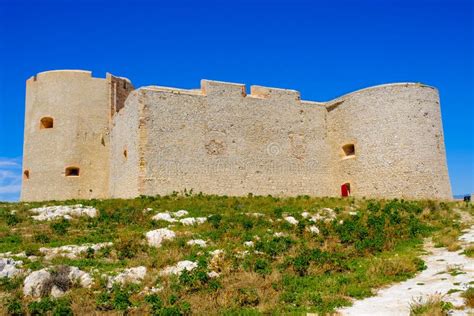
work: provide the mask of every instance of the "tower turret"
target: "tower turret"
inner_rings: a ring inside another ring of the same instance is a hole
[[[109,136],[111,116],[122,107],[117,103],[123,101],[125,92],[133,88],[128,80],[107,75],[107,78],[93,78],[90,71],[70,70],[41,72],[26,81],[26,103],[23,162],[23,179],[21,200],[26,201],[79,198],[104,198],[108,196],[109,162]]]

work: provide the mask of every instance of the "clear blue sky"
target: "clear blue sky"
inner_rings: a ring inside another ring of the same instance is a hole
[[[54,69],[88,69],[101,78],[108,72],[130,78],[136,86],[153,84],[189,88],[198,87],[201,78],[296,89],[302,92],[302,99],[324,101],[357,89],[382,83],[406,81],[420,82],[439,87],[451,183],[455,194],[474,192],[474,159],[473,0],[420,1],[414,0],[400,1],[361,0],[357,1],[264,0],[168,1],[86,1],[82,0],[40,1],[0,0],[0,199],[15,199],[18,195],[23,136],[25,80],[38,72]]]

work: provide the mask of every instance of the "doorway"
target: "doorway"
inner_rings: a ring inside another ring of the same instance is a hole
[[[350,196],[350,183],[345,183],[341,185],[341,195],[342,197],[346,197]]]

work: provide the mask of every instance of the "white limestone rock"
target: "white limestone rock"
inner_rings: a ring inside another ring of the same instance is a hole
[[[44,287],[50,278],[51,276],[50,272],[46,269],[40,269],[42,270],[35,271],[29,274],[25,279],[23,285],[23,294],[26,296],[31,295],[29,296],[39,297]]]
[[[317,226],[313,225],[308,227],[307,226],[306,230],[313,234],[319,234],[320,231],[319,230]]]
[[[189,214],[189,212],[185,210],[178,210],[178,211],[170,213],[171,212],[164,212],[158,213],[151,218],[154,220],[159,220],[166,221],[172,223],[178,222],[177,218],[180,218]]]
[[[254,247],[254,242],[252,241],[246,241],[245,243],[244,241],[244,246],[249,247]]]
[[[275,237],[279,238],[288,236],[286,233],[282,232],[276,232],[272,235]]]
[[[172,275],[181,275],[182,272],[186,270],[187,271],[191,271],[197,268],[198,264],[195,262],[187,260],[183,261],[178,262],[175,266],[169,266],[164,268],[159,274],[163,276]]]
[[[184,218],[178,221],[181,223],[186,226],[190,226],[200,224],[202,224],[207,221],[207,218],[205,217],[198,217],[196,218],[190,217],[186,218]]]
[[[150,231],[146,233],[146,238],[149,245],[155,247],[161,247],[162,242],[166,240],[171,240],[175,238],[176,234],[172,231],[166,228],[163,228],[151,231]]]
[[[283,218],[286,219],[284,220],[291,224],[293,225],[297,225],[299,223],[298,220],[297,220],[292,216],[287,216]]]
[[[320,210],[319,210],[317,214],[313,215],[309,220],[313,222],[321,221],[330,222],[336,219],[336,214],[333,209],[329,208],[324,208]]]
[[[253,213],[245,213],[246,216],[258,218],[260,217],[264,217],[265,215],[266,214],[255,212],[251,212]]]
[[[208,277],[211,278],[217,278],[221,275],[219,273],[214,271],[211,271],[207,273]]]
[[[22,266],[23,262],[19,260],[17,261],[11,258],[0,258],[0,278],[11,278],[22,273],[23,271],[20,267]]]
[[[169,212],[161,212],[163,213],[158,213],[152,217],[153,220],[160,221],[158,220],[166,221],[172,223],[177,222],[177,220],[173,218]]]
[[[205,241],[201,239],[192,239],[194,240],[190,240],[187,242],[187,246],[188,245],[192,246],[197,245],[203,248],[207,247],[207,245],[206,241]]]
[[[107,286],[108,288],[112,288],[114,284],[122,284],[120,285],[132,283],[137,284],[141,282],[145,278],[147,270],[145,266],[140,266],[138,267],[130,268],[126,269],[122,272],[119,274],[115,276],[110,276],[108,279]]]
[[[69,279],[74,283],[78,282],[78,284],[82,287],[86,288],[90,288],[93,284],[93,280],[91,276],[87,273],[74,266],[72,266],[68,268],[70,268],[69,275]]]
[[[67,245],[59,247],[49,248],[42,247],[38,250],[45,256],[45,259],[49,260],[53,258],[58,256],[62,256],[67,258],[74,259],[78,258],[80,255],[86,253],[89,249],[93,249],[94,253],[103,248],[110,246],[112,246],[112,242],[107,242],[103,243],[94,244],[72,245]]]
[[[45,288],[51,285],[51,281],[53,277],[53,275],[48,268],[46,268],[30,273],[25,279],[23,285],[23,292],[25,296],[29,296],[38,297],[45,291],[50,291],[47,293],[56,297],[62,296],[65,292],[60,289],[55,285],[52,286],[51,289]],[[87,273],[81,270],[76,267],[65,267],[65,273],[67,273],[67,277],[72,284],[77,284],[81,286],[81,287],[90,288],[93,282],[91,276]]]
[[[40,221],[48,221],[53,220],[59,218],[64,218],[68,220],[72,219],[72,216],[81,216],[96,217],[98,213],[96,209],[92,207],[84,206],[81,203],[76,205],[68,205],[50,206],[46,206],[38,208],[30,209],[30,213],[31,212],[39,215],[32,216],[33,219]]]
[[[189,212],[185,210],[181,210],[177,211],[173,213],[174,217],[180,218],[189,214]]]

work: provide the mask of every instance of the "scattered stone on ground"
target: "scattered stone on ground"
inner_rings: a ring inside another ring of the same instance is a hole
[[[157,286],[153,287],[150,287],[152,288],[146,287],[145,287],[141,293],[142,294],[154,294],[162,291],[163,289],[163,287],[161,286]]]
[[[319,230],[317,226],[313,225],[308,227],[305,229],[311,233],[315,234],[319,234],[320,231]]]
[[[311,216],[309,220],[313,222],[316,222],[322,220],[326,222],[328,222],[332,221],[336,219],[336,214],[334,210],[330,208],[323,208],[317,212],[317,214]]]
[[[454,305],[455,309],[450,312],[450,315],[467,315],[474,312],[472,308],[468,310],[462,307],[464,304],[461,293],[469,287],[473,287],[471,283],[474,279],[474,259],[462,255],[464,249],[474,242],[474,225],[459,238],[463,249],[452,253],[445,248],[436,248],[430,239],[425,244],[426,255],[422,256],[427,268],[413,278],[386,288],[379,290],[376,296],[361,300],[354,301],[353,306],[338,310],[343,315],[374,315],[374,310],[379,315],[393,316],[398,315],[410,315],[410,303],[415,300],[424,302],[428,297],[435,295],[441,295],[443,301],[449,302]]]
[[[11,258],[0,258],[0,278],[9,278],[13,277],[22,273],[23,271],[21,268],[23,262],[19,260],[15,260]]]
[[[197,245],[203,248],[207,247],[207,245],[206,241],[205,241],[201,239],[192,239],[194,240],[189,240],[187,243],[187,245],[194,246],[192,245]]]
[[[177,222],[177,219],[173,218],[169,212],[160,212],[162,213],[158,213],[152,217],[152,220],[160,221],[158,220],[166,221],[172,223]]]
[[[301,213],[301,216],[306,219],[307,218],[310,216],[310,213],[306,211],[305,211]]]
[[[128,268],[124,270],[122,272],[115,276],[109,276],[108,280],[107,285],[108,288],[112,288],[114,284],[121,284],[121,285],[133,283],[136,284],[140,283],[145,278],[147,270],[145,266],[140,266],[138,267]]]
[[[352,216],[354,216],[358,215],[358,212],[356,211],[349,211],[348,214]]]
[[[258,218],[260,217],[264,217],[265,215],[263,213],[253,212],[251,213],[245,213],[246,216]]]
[[[96,209],[92,207],[84,206],[81,203],[76,205],[68,205],[50,206],[46,206],[38,208],[30,209],[30,211],[38,215],[31,216],[33,219],[41,221],[48,221],[53,220],[57,218],[64,218],[68,220],[72,219],[72,216],[83,216],[96,217],[98,213]]]
[[[156,230],[150,231],[146,233],[146,237],[147,241],[150,246],[159,247],[161,247],[162,242],[166,240],[171,240],[175,238],[176,234],[172,231],[166,228],[162,228]]]
[[[185,210],[178,210],[180,211],[172,212],[164,212],[158,213],[151,218],[154,220],[159,220],[166,221],[172,223],[179,221],[177,219],[189,214],[189,212]]]
[[[186,218],[184,218],[179,220],[179,222],[186,226],[190,226],[200,224],[202,224],[207,221],[207,218],[205,217],[198,217],[196,218],[190,217]]]
[[[27,256],[25,252],[22,252],[14,254],[10,251],[4,253],[0,253],[0,258],[6,258],[15,257],[22,258],[26,258]]]
[[[42,297],[49,295],[55,297],[59,297],[63,295],[74,285],[78,285],[82,287],[88,288],[92,285],[93,281],[89,274],[80,270],[76,267],[71,266],[60,266],[53,268],[46,268],[30,273],[25,279],[23,285],[23,292],[25,296]]]
[[[244,241],[244,246],[249,247],[254,247],[254,242],[252,241],[246,241],[245,243]]]
[[[292,216],[287,216],[283,218],[286,219],[284,220],[291,224],[293,225],[297,225],[299,223],[298,220],[297,220]]]
[[[220,273],[213,271],[211,271],[207,273],[208,277],[211,278],[216,278],[220,276]]]
[[[180,218],[189,214],[189,212],[185,210],[181,210],[177,211],[173,213],[175,217]]]
[[[183,261],[178,262],[175,266],[171,266],[165,267],[161,272],[160,270],[160,275],[164,276],[171,275],[181,275],[182,272],[186,270],[187,271],[191,271],[197,268],[198,264],[195,262],[187,260]]]
[[[68,245],[57,247],[51,248],[47,248],[43,247],[38,250],[45,256],[45,259],[49,260],[53,258],[58,256],[62,256],[70,259],[74,259],[83,254],[87,252],[91,249],[94,253],[103,248],[110,246],[112,246],[112,242],[107,242],[103,243],[94,244],[72,245]]]
[[[276,232],[272,235],[275,237],[278,237],[279,238],[288,236],[288,234],[283,232]]]

